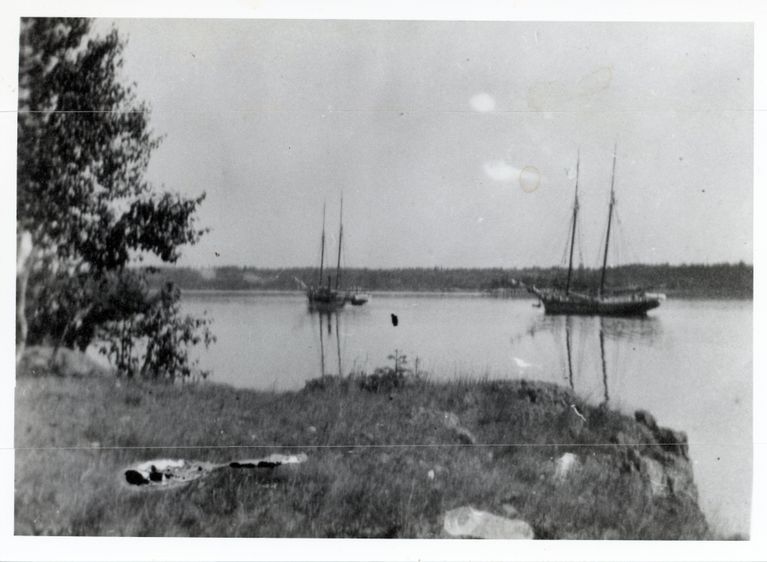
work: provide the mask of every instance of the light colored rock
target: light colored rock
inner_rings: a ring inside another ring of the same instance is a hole
[[[472,445],[476,443],[476,438],[471,431],[461,425],[460,420],[457,415],[451,412],[445,412],[443,415],[443,422],[446,428],[448,428],[457,438],[463,444]]]
[[[620,534],[617,530],[613,529],[608,529],[602,533],[602,540],[620,540],[621,538]]]
[[[516,508],[512,504],[506,503],[502,505],[502,509],[507,517],[512,518],[518,518],[520,514]]]
[[[454,435],[457,437],[460,442],[466,445],[472,445],[476,443],[476,437],[467,429],[463,427],[458,427],[453,430]]]
[[[555,472],[554,476],[555,480],[561,482],[567,479],[571,472],[579,465],[578,458],[575,454],[569,452],[564,454],[555,462]]]
[[[457,415],[451,412],[444,412],[443,417],[444,421],[444,425],[449,429],[454,429],[460,427],[460,420]]]
[[[443,528],[448,535],[455,537],[469,537],[489,539],[534,539],[533,528],[526,522],[520,519],[511,519],[474,509],[468,505],[445,512]]]
[[[641,459],[641,473],[649,485],[649,489],[652,496],[658,496],[662,497],[668,495],[669,490],[667,484],[666,475],[662,465],[656,460],[643,456]]]
[[[27,347],[20,359],[19,365],[21,372],[33,375],[42,375],[52,373],[62,376],[85,377],[85,376],[110,374],[111,369],[103,357],[66,348],[59,348],[54,358],[53,349],[49,347],[37,346]]]

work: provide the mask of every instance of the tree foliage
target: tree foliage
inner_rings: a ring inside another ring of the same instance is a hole
[[[123,42],[114,28],[104,36],[93,35],[90,19],[26,18],[21,21],[19,83],[17,203],[17,228],[30,233],[34,249],[26,300],[29,343],[51,342],[84,349],[96,338],[132,337],[154,340],[172,325],[179,329],[193,325],[207,334],[201,341],[210,341],[207,324],[180,317],[178,290],[150,291],[143,271],[129,267],[147,255],[155,255],[165,262],[176,262],[183,244],[194,244],[205,231],[195,225],[195,212],[205,197],[188,198],[176,193],[159,192],[145,179],[150,157],[161,141],[151,129],[149,107],[135,97],[135,84],[126,84],[121,76]],[[174,373],[185,373],[188,359],[182,352],[175,360],[162,363]],[[141,328],[118,332],[115,327],[129,325]],[[118,367],[128,366],[131,362],[120,361]],[[150,364],[158,357],[150,354]]]

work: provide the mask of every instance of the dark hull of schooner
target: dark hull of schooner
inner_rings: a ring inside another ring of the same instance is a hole
[[[343,293],[324,287],[318,289],[310,288],[307,292],[308,306],[311,311],[326,312],[331,312],[343,308],[346,303],[346,297]]]
[[[537,296],[543,305],[546,314],[590,315],[609,316],[644,316],[648,311],[658,307],[663,299],[662,295],[640,292],[617,296],[595,296],[557,291],[542,291],[532,287],[531,292]]]

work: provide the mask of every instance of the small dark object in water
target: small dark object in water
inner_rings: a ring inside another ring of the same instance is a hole
[[[134,485],[144,485],[150,482],[139,472],[135,470],[127,470],[125,473],[126,480],[129,484]]]
[[[391,321],[393,326],[398,326],[398,318],[396,314],[391,313]]]

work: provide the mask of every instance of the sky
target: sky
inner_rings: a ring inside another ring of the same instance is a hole
[[[165,139],[150,161],[149,176],[158,188],[191,195],[207,192],[198,220],[211,231],[194,247],[185,248],[180,266],[244,265],[262,267],[316,266],[319,262],[323,207],[326,203],[329,253],[335,261],[340,195],[344,194],[344,265],[356,267],[519,267],[560,265],[565,255],[579,152],[580,212],[576,264],[600,265],[610,188],[613,147],[617,145],[615,183],[617,219],[611,240],[610,263],[753,262],[753,28],[751,24],[454,22],[278,20],[143,20],[98,20],[96,30],[103,33],[114,24],[126,40],[123,73],[152,109],[151,126]]]

